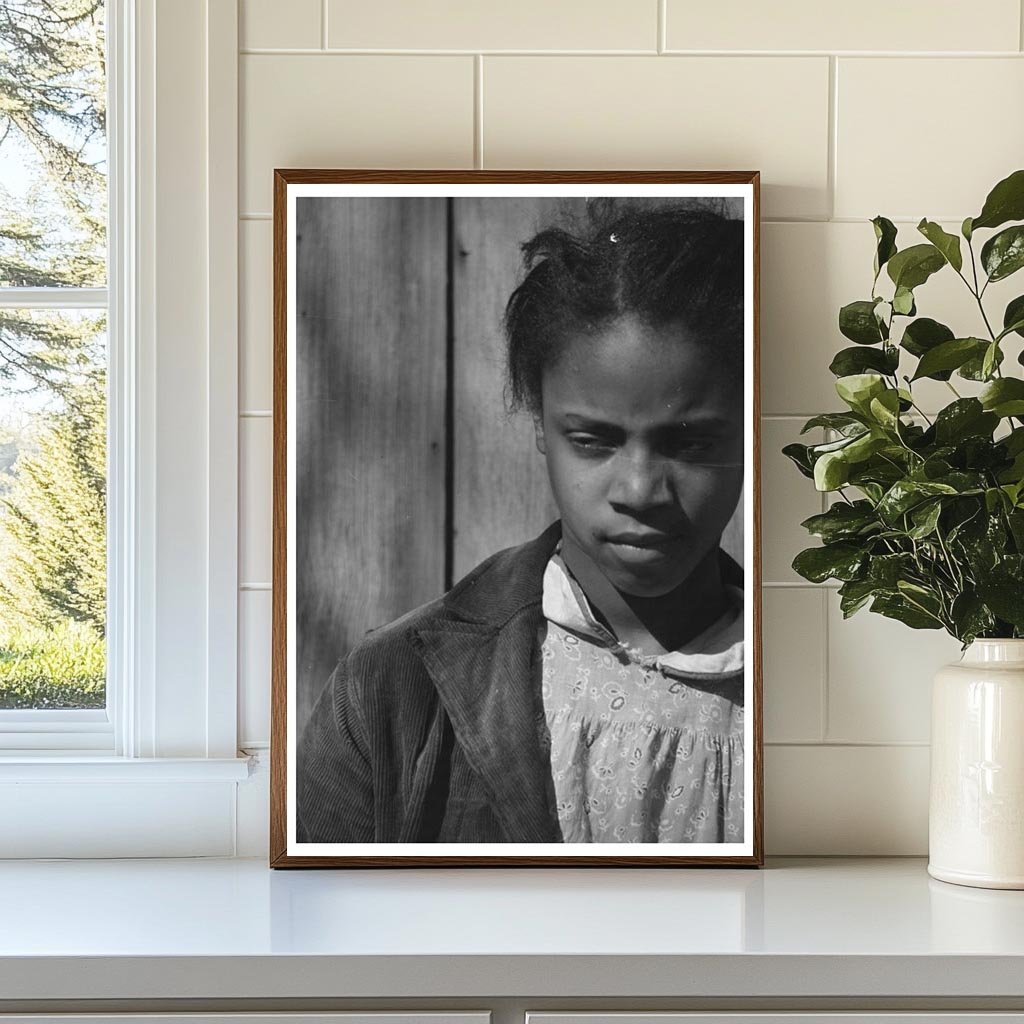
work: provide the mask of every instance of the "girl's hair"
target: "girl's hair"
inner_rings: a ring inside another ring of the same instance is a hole
[[[510,296],[504,314],[510,407],[540,413],[542,371],[556,362],[570,333],[591,332],[626,314],[634,314],[649,326],[660,327],[679,320],[734,373],[742,366],[744,271],[743,223],[691,205],[667,204],[652,206],[601,198],[587,201],[588,227],[576,234],[559,227],[547,227],[521,246],[526,277]]]

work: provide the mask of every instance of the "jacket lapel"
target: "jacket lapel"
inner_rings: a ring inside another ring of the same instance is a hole
[[[544,716],[534,662],[538,631],[543,622],[541,606],[543,569],[560,536],[560,524],[555,523],[533,542],[496,555],[454,588],[445,601],[445,614],[411,636],[446,709],[458,741],[486,789],[495,814],[503,824],[510,842],[561,842],[548,756],[541,745],[538,727]]]

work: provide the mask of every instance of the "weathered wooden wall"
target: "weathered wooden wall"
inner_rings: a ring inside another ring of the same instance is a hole
[[[339,657],[368,630],[437,595],[444,587],[445,473],[446,260],[447,204],[446,199],[299,198],[296,205],[297,255],[297,432],[296,501],[297,725],[303,726],[315,698]]]

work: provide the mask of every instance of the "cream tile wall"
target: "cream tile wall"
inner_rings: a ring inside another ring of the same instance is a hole
[[[928,688],[933,669],[959,654],[954,640],[864,614],[843,622],[833,588],[808,586],[789,567],[805,538],[798,522],[822,508],[821,499],[779,453],[810,413],[835,407],[827,365],[841,341],[834,326],[839,305],[869,294],[873,235],[867,219],[880,212],[898,221],[904,239],[923,215],[954,225],[977,209],[989,185],[1024,162],[1024,74],[1020,0],[977,0],[973,4],[863,0],[856,8],[798,0],[765,5],[746,0],[590,0],[421,3],[408,0],[240,0],[241,355],[240,734],[245,748],[265,749],[269,733],[271,368],[271,176],[274,166],[761,169],[763,192],[762,322],[764,649],[767,850],[773,854],[924,854],[927,848]],[[919,311],[976,333],[976,313],[957,279],[941,274],[918,291]],[[250,820],[266,803],[257,793],[239,830],[239,852],[263,853],[266,826]],[[947,392],[938,386],[923,396],[927,412],[944,404]]]

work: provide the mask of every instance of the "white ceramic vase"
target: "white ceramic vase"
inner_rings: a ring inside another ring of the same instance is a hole
[[[936,674],[933,686],[928,871],[933,877],[947,882],[989,888],[1024,889],[1024,639],[1008,640],[980,639],[969,646],[958,663],[944,667]]]

